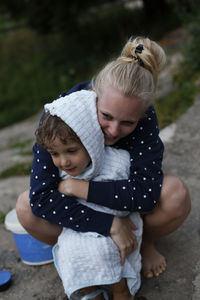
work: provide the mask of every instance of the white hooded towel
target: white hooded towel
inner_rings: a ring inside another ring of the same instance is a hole
[[[132,296],[136,293],[140,286],[140,278],[141,262],[140,249],[142,233],[142,220],[139,213],[130,213],[127,211],[117,211],[78,199],[77,201],[93,209],[115,215],[121,217],[127,217],[136,225],[137,229],[134,233],[136,236],[138,244],[138,248],[126,257],[124,266],[121,265],[120,258],[120,253],[116,245],[111,238],[92,232],[83,233],[64,228],[58,239],[58,242],[53,250],[55,265],[62,280],[65,291],[69,298],[78,290],[84,287],[98,285],[98,286],[107,285],[118,282],[123,278],[127,278],[127,283]],[[45,108],[50,114],[58,116],[72,128],[80,138],[91,158],[92,164],[77,178],[88,180],[103,181],[128,179],[130,164],[130,157],[127,151],[110,147],[104,145],[104,137],[97,119],[96,102],[96,92],[83,90],[71,94],[57,100],[50,104],[46,104]],[[68,175],[64,171],[60,171],[60,176],[67,179]]]

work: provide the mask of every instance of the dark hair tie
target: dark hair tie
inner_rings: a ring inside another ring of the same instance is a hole
[[[127,57],[131,59],[136,59],[134,60],[138,61],[139,65],[143,67],[144,67],[144,63],[143,62],[139,57],[132,55],[128,55]]]
[[[136,47],[135,51],[136,55],[137,53],[141,54],[144,49],[143,45],[141,44],[140,44]],[[141,58],[137,57],[138,62],[140,66],[144,67],[144,64]]]
[[[141,54],[144,49],[143,45],[141,44],[140,44],[136,47],[135,52],[136,53],[137,53]]]
[[[133,59],[137,60],[137,57],[132,55],[128,55],[127,57],[131,59]]]

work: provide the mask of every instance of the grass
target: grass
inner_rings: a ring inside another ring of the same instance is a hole
[[[29,140],[19,141],[15,141],[11,143],[8,147],[11,148],[18,148],[22,149],[26,147],[31,145],[33,141],[31,140],[33,139],[27,139]]]
[[[48,42],[46,38],[43,39],[32,31],[28,29],[21,29],[14,33],[12,32],[5,35],[0,35],[0,58],[1,70],[0,79],[1,83],[0,90],[0,108],[1,112],[0,117],[0,128],[4,127],[25,119],[33,115],[39,111],[46,102],[50,102],[54,99],[57,98],[60,92],[69,86],[68,81],[67,68],[66,63],[56,61],[56,55],[51,48],[48,53]],[[60,76],[66,72],[66,76]],[[59,67],[63,63],[64,67]]]
[[[197,74],[187,81],[186,80],[182,81],[181,78],[178,78],[178,82],[177,87],[175,91],[171,92],[165,97],[158,99],[154,105],[156,110],[159,123],[159,126],[161,129],[176,121],[182,114],[186,112],[189,107],[193,104],[195,97],[199,92],[200,94],[200,88],[195,85],[195,81],[198,74]]]
[[[4,170],[0,173],[0,179],[4,179],[9,177],[18,176],[26,176],[30,175],[31,168],[32,162],[28,162],[26,163],[19,163],[11,167]]]
[[[14,149],[18,148],[19,150],[23,152],[25,150],[23,149],[31,148],[33,141],[32,139],[27,139],[29,140],[19,141],[11,141],[8,145],[4,147],[0,147],[0,151],[3,151],[9,149]],[[29,153],[33,153],[31,152],[29,151]]]
[[[29,150],[21,150],[18,154],[22,156],[31,156],[33,154],[31,149]]]
[[[0,211],[0,224],[4,223],[5,218],[6,214]]]
[[[18,141],[14,142],[6,147],[10,149],[12,148],[15,149],[13,148],[18,148],[19,150],[18,154],[22,156],[31,155],[32,155],[32,148],[33,140],[31,139],[27,139],[29,140],[22,141]]]

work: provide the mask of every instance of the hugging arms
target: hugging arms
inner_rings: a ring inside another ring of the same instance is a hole
[[[126,137],[118,143],[119,147],[129,151],[131,158],[130,178],[127,180],[123,180],[111,182],[99,182],[89,181],[89,185],[87,201],[106,206],[113,209],[146,212],[151,211],[155,206],[158,200],[160,193],[163,176],[161,166],[163,151],[163,145],[158,135],[157,119],[154,111],[151,106],[147,112],[147,116],[139,122],[133,133]],[[31,178],[30,202],[33,213],[37,216],[52,223],[63,227],[67,227],[77,231],[85,232],[90,231],[98,232],[104,235],[109,235],[112,227],[114,216],[108,214],[97,212],[89,208],[84,209],[84,214],[80,213],[83,208],[81,204],[77,204],[75,198],[59,192],[59,185],[63,186],[64,182],[60,182],[59,171],[54,165],[48,152],[35,144],[33,148],[34,157]],[[73,88],[72,92],[88,87],[88,82],[85,85],[81,84]],[[76,195],[76,189],[79,194],[82,189],[76,188],[73,195],[81,198],[81,194]],[[79,228],[76,227],[77,220],[79,220]],[[82,183],[77,181],[74,186]]]
[[[118,180],[111,182],[91,182],[75,180],[60,182],[58,169],[53,165],[50,155],[36,144],[33,148],[34,157],[31,176],[30,199],[30,205],[28,198],[28,191],[20,196],[17,203],[17,213],[20,221],[29,233],[40,240],[54,245],[63,227],[71,228],[76,231],[86,232],[90,231],[99,233],[106,236],[110,235],[119,248],[122,258],[133,250],[134,240],[132,230],[134,226],[124,220],[105,213],[96,212],[89,208],[83,210],[82,205],[77,203],[74,197],[80,197],[87,201],[119,210],[137,211],[144,214],[144,230],[142,250],[143,264],[143,270],[145,274],[152,276],[162,273],[166,266],[165,258],[156,251],[154,243],[157,239],[174,231],[181,225],[189,213],[190,209],[190,199],[188,189],[179,178],[171,175],[163,176],[162,163],[164,147],[159,137],[159,132],[156,114],[152,106],[158,74],[165,61],[164,52],[158,44],[146,38],[139,37],[128,41],[119,57],[106,65],[99,73],[95,80],[95,85],[91,87],[90,82],[82,83],[76,86],[62,96],[83,89],[94,89],[97,95],[97,111],[99,123],[104,134],[105,144],[128,150],[131,158],[130,175],[128,180]],[[79,227],[76,227],[78,221]]]

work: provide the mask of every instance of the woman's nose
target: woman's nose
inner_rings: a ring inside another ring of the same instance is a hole
[[[109,133],[112,137],[115,137],[119,135],[119,125],[118,124],[113,122],[114,123],[110,123],[110,125],[108,129]]]

